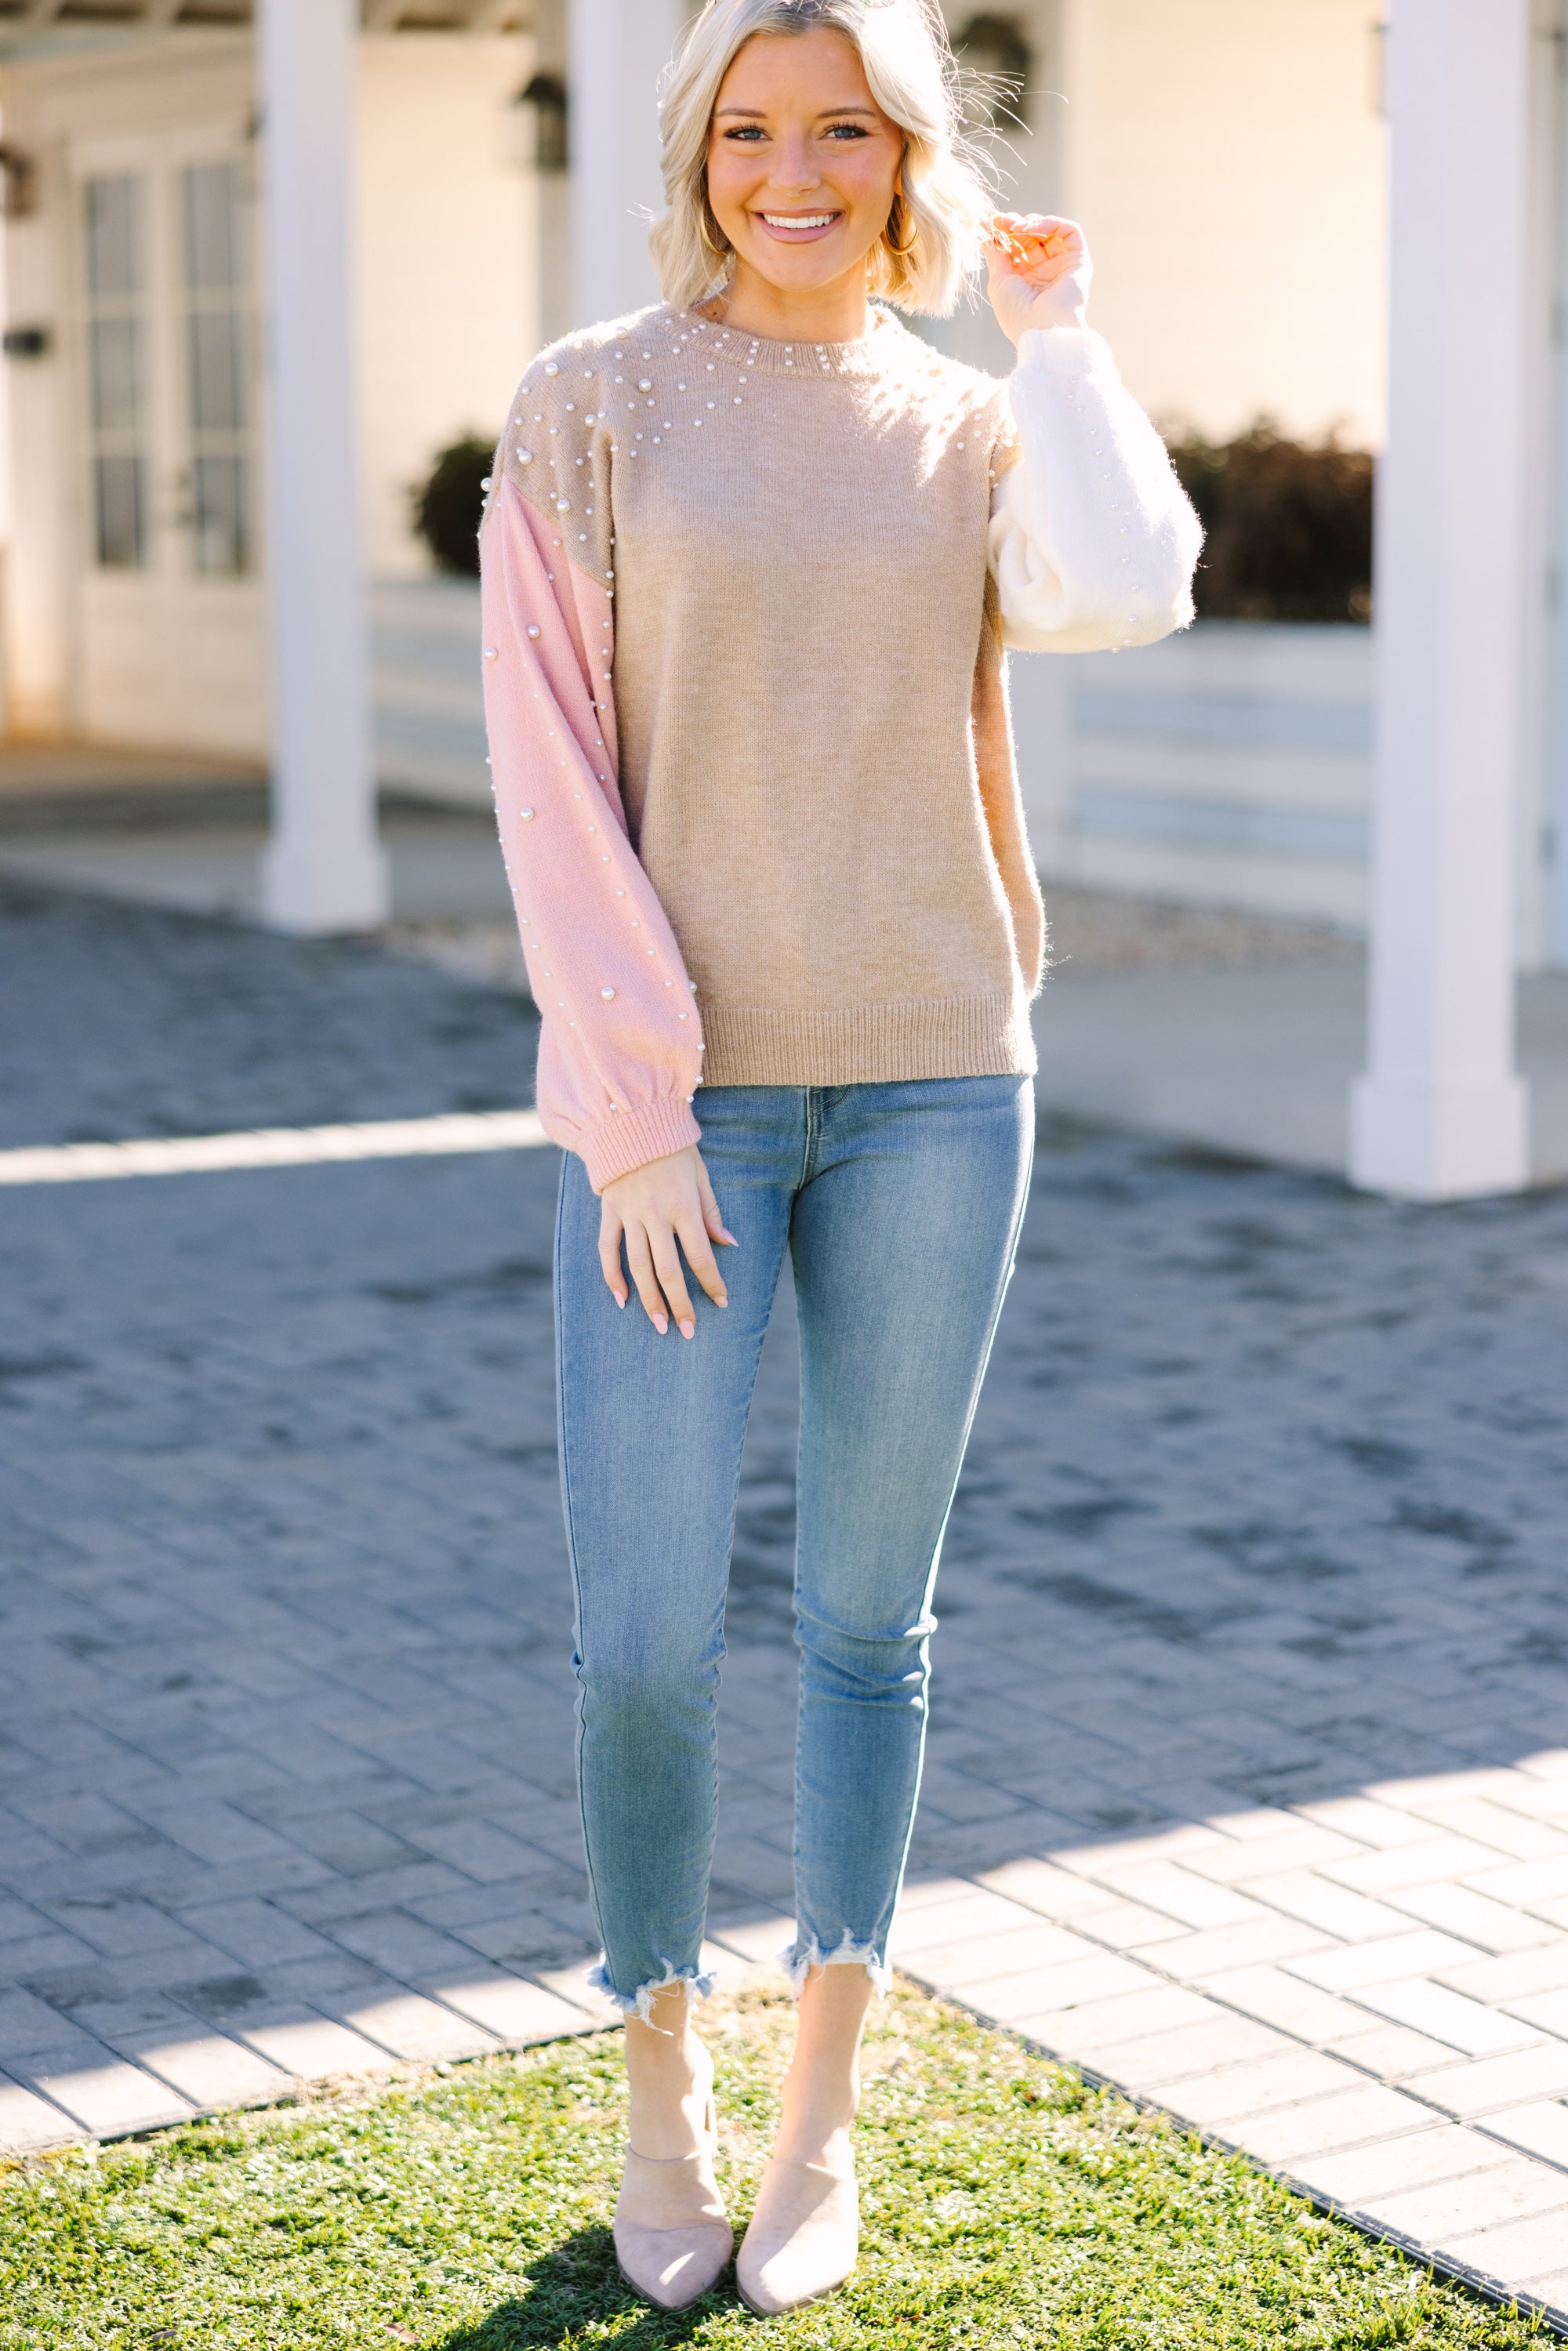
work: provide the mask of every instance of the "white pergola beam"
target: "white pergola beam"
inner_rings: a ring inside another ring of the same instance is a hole
[[[529,12],[522,0],[453,0],[450,25],[435,28],[484,34],[527,26]],[[115,24],[154,29],[174,25],[180,17],[186,0],[130,0],[126,9],[108,12]],[[47,28],[61,20],[68,0],[26,0],[18,16],[0,23],[0,32],[23,33]],[[414,0],[362,0],[362,28],[370,33],[398,30]],[[249,0],[239,0],[224,21],[249,22],[253,13]]]
[[[355,0],[261,0],[256,47],[265,140],[267,327],[273,716],[273,832],[263,870],[263,903],[268,920],[296,932],[329,933],[373,928],[388,913],[387,865],[378,841],[372,744],[369,626],[361,539],[351,199],[356,139],[359,9]]]
[[[1522,750],[1529,583],[1524,528],[1527,475],[1531,0],[1396,0],[1387,57],[1392,160],[1389,444],[1378,483],[1376,603],[1378,705],[1368,1068],[1353,1092],[1351,1178],[1364,1188],[1428,1201],[1507,1192],[1528,1181],[1528,1094],[1514,1064],[1515,943],[1512,885]]]
[[[674,53],[686,20],[683,0],[570,0],[569,10],[572,219],[577,323],[585,326],[657,300],[658,287],[645,242],[645,219],[664,209],[656,110],[658,78]]]

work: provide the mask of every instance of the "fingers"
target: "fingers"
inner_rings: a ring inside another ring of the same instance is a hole
[[[632,1276],[643,1308],[656,1331],[663,1336],[668,1331],[668,1316],[665,1301],[659,1288],[647,1232],[639,1225],[632,1225],[626,1230],[626,1252]]]
[[[998,214],[993,217],[988,245],[988,254],[1004,256],[1010,274],[1030,277],[1043,266],[1071,267],[1086,250],[1080,225],[1061,216],[1040,214]]]
[[[988,270],[993,277],[1017,275],[1023,249],[1015,240],[1008,225],[998,215],[985,236],[983,248]]]
[[[621,1219],[606,1203],[602,1208],[599,1249],[600,1260],[604,1280],[620,1308],[624,1309],[628,1294],[622,1267],[621,1245],[623,1228]]]
[[[695,1336],[695,1314],[684,1280],[674,1231],[667,1228],[650,1235],[653,1263],[660,1286],[683,1337],[690,1339]]]
[[[1025,214],[998,214],[997,222],[1014,234],[1035,241],[1055,234],[1067,238],[1082,237],[1082,232],[1079,224],[1065,216],[1032,213]]]
[[[683,1275],[674,1229],[652,1230],[635,1224],[625,1230],[627,1258],[642,1304],[660,1336],[666,1335],[672,1317],[684,1338],[695,1338],[695,1313]],[[681,1238],[705,1290],[719,1305],[727,1305],[727,1294],[706,1236],[695,1219],[681,1228]],[[697,1260],[706,1258],[706,1267]]]
[[[715,1256],[708,1234],[703,1224],[693,1218],[680,1222],[676,1228],[689,1268],[700,1286],[714,1303],[721,1307],[727,1307],[727,1289]]]
[[[684,1249],[690,1269],[706,1294],[721,1309],[728,1306],[727,1288],[700,1220],[694,1217],[661,1232],[635,1223],[625,1228],[626,1256],[642,1305],[661,1336],[665,1335],[672,1318],[685,1339],[693,1339],[695,1332],[695,1312],[682,1270],[680,1250]]]
[[[706,1166],[699,1158],[697,1170],[699,1196],[701,1201],[703,1222],[707,1234],[715,1240],[728,1246],[738,1246],[736,1237],[726,1228]]]

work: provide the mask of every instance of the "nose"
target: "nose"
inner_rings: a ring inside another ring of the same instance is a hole
[[[808,190],[820,184],[820,174],[811,158],[809,141],[803,131],[785,134],[776,147],[769,183],[782,193]]]

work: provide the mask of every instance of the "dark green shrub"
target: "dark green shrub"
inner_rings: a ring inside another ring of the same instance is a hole
[[[1315,445],[1288,439],[1264,416],[1245,434],[1226,444],[1212,444],[1191,433],[1170,440],[1171,459],[1205,527],[1207,540],[1194,587],[1200,617],[1307,622],[1368,622],[1372,616],[1373,493],[1375,461],[1370,453],[1343,447],[1333,434]]]
[[[441,572],[476,578],[479,571],[477,535],[485,498],[484,479],[490,474],[496,444],[467,433],[438,453],[428,478],[411,492],[414,528],[429,547]]]

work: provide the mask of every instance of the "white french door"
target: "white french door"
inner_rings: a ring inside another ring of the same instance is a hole
[[[241,754],[264,754],[267,742],[266,607],[260,571],[260,434],[254,217],[249,152],[221,139],[188,134],[83,146],[74,156],[78,337],[79,638],[77,724],[90,737]]]

